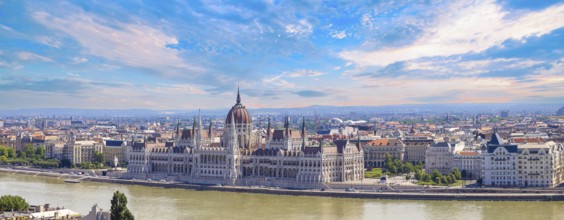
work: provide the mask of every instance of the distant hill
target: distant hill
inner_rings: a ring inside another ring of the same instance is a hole
[[[371,106],[312,106],[300,108],[248,108],[252,114],[314,114],[315,111],[319,114],[385,114],[436,113],[496,113],[505,110],[515,113],[525,112],[551,114],[557,111],[564,114],[564,107],[559,110],[560,105],[550,104],[422,104],[418,105],[412,104],[407,105]],[[0,110],[0,116],[42,116],[46,117],[63,115],[68,116],[98,116],[121,117],[144,116],[189,115],[193,115],[197,113],[198,109],[162,110],[138,109],[90,109],[68,108],[38,108],[34,109]],[[222,115],[227,113],[228,108],[220,109],[203,109],[201,114],[208,115]]]

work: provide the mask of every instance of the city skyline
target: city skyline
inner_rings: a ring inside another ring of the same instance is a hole
[[[527,2],[522,1],[438,1],[430,3],[396,2],[346,4],[330,2],[302,3],[271,1],[247,3],[235,2],[182,2],[162,4],[149,2],[54,2],[0,1],[0,87],[1,109],[40,108],[171,109],[226,108],[232,104],[239,84],[244,105],[250,108],[304,107],[313,105],[370,106],[409,104],[474,103],[558,103],[564,99],[564,61],[563,57],[564,5],[558,1]]]

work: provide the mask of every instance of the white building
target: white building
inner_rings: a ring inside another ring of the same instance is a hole
[[[551,141],[544,143],[527,143],[518,145],[518,173],[519,178],[517,184],[518,186],[527,187],[554,187],[561,183],[563,179],[563,151],[562,146]]]
[[[482,152],[482,184],[488,186],[517,186],[518,179],[517,170],[517,165],[518,149],[516,144],[508,144],[500,137],[498,133],[494,133],[491,140],[487,144],[487,148],[483,154]]]
[[[94,157],[95,152],[103,152],[103,144],[99,143],[95,141],[76,141],[71,133],[68,143],[64,145],[63,151],[64,159],[68,159],[72,164],[79,164],[85,162],[92,162]]]
[[[563,168],[564,151],[562,145],[553,142],[539,143],[511,144],[502,139],[497,133],[494,133],[490,142],[488,142],[486,152],[482,154],[482,172],[483,184],[487,186],[507,186],[530,187],[553,187],[562,183],[564,177]]]
[[[52,158],[60,160],[64,159],[64,155],[63,151],[65,144],[64,142],[60,141],[50,141],[45,144],[45,157],[48,159]]]
[[[482,159],[481,155],[479,151],[464,150],[464,151],[455,152],[453,160],[454,166],[461,172],[463,179],[476,179],[480,178],[481,174],[481,169]]]
[[[437,142],[428,149],[425,154],[425,172],[430,173],[436,169],[441,173],[446,174],[450,173],[455,166],[454,161],[454,155],[455,153],[463,150],[465,145],[464,142],[453,143],[443,142]]]

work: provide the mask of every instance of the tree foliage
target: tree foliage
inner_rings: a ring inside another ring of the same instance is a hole
[[[95,151],[94,154],[93,162],[97,164],[101,164],[101,165],[105,164],[105,161],[104,154],[98,151]]]
[[[60,162],[56,159],[45,159],[45,146],[40,146],[36,148],[30,144],[26,144],[23,150],[19,151],[16,153],[14,149],[3,146],[0,146],[0,164],[6,164],[22,166],[27,166],[32,165],[36,167],[47,168],[55,168],[59,167]]]
[[[418,170],[422,170],[422,165],[420,165],[414,166],[412,163],[408,162],[404,162],[401,160],[391,156],[392,155],[386,154],[385,156],[384,167],[388,173],[393,174],[405,174],[417,171]]]
[[[26,201],[26,200],[19,196],[15,195],[5,195],[0,197],[0,211],[22,211],[26,210],[29,206],[29,205]]]
[[[456,168],[454,168],[449,174],[445,175],[441,173],[436,169],[435,169],[429,174],[425,173],[421,171],[417,170],[416,171],[414,178],[421,181],[426,183],[431,182],[435,184],[436,185],[448,185],[453,184],[460,180],[462,175],[460,171]]]
[[[127,207],[127,197],[122,193],[118,191],[115,191],[113,197],[111,201],[111,209],[110,207],[111,215],[111,220],[132,220],[135,218],[134,217]]]

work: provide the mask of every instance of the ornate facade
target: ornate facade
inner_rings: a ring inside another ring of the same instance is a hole
[[[364,177],[364,161],[362,147],[358,144],[354,144],[346,140],[332,142],[324,141],[309,141],[306,135],[304,122],[301,130],[290,129],[289,118],[287,118],[283,129],[271,129],[269,120],[266,136],[262,137],[261,133],[253,130],[252,119],[248,111],[242,103],[238,92],[236,103],[226,116],[224,130],[220,143],[214,143],[210,127],[208,132],[204,132],[200,115],[191,129],[185,129],[180,136],[180,129],[177,129],[177,136],[173,144],[166,145],[148,142],[135,142],[128,148],[128,175],[133,178],[149,178],[156,176],[167,178],[174,178],[191,182],[219,183],[244,185],[255,180],[290,183],[318,183],[341,182],[360,180]]]

